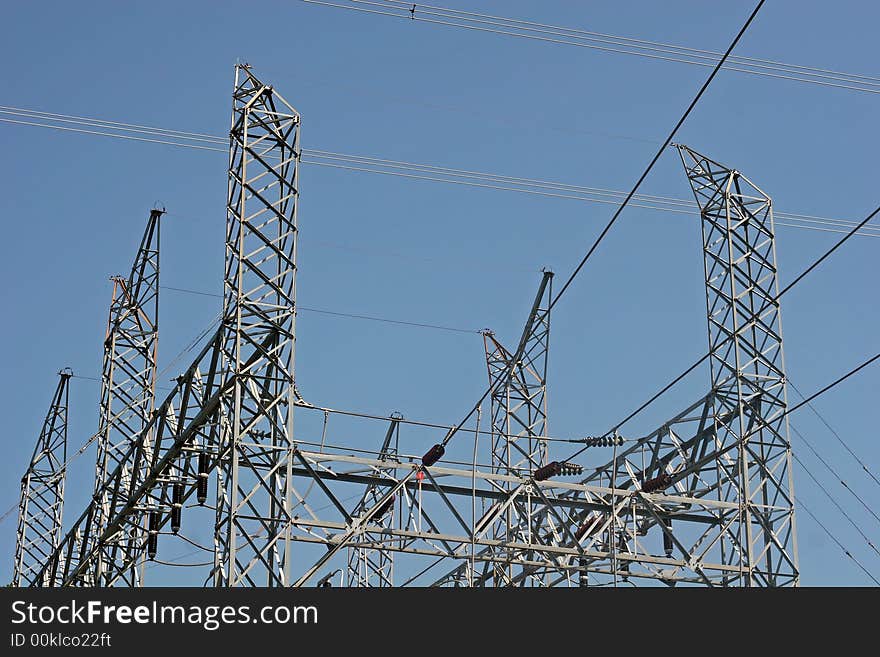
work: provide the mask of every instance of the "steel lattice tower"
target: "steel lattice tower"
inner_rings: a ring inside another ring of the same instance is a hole
[[[781,321],[779,303],[773,217],[771,199],[743,175],[684,146],[677,147],[701,212],[713,398],[712,414],[716,425],[718,498],[739,503],[738,514],[721,539],[723,562],[739,566],[738,583],[745,586],[780,586],[798,581],[790,440],[787,419],[782,417],[787,407]],[[735,421],[721,423],[718,418],[734,413]]]
[[[110,519],[127,503],[138,482],[142,480],[151,458],[150,435],[143,430],[148,426],[154,405],[158,328],[160,219],[163,210],[152,210],[128,278],[113,277],[113,292],[104,347],[95,487],[98,493],[117,468],[122,467],[120,486],[102,493],[95,522],[84,539],[88,542],[105,530]],[[145,533],[143,507],[112,538],[104,542],[93,573],[88,574],[97,583],[106,583],[123,560],[137,550],[138,542]],[[144,452],[138,462],[128,462],[127,457],[131,444],[143,441]],[[140,586],[142,576],[133,566],[124,576],[128,586]]]
[[[279,94],[253,76],[247,66],[236,67],[230,146],[223,315],[223,363],[231,382],[222,399],[224,422],[222,429],[215,545],[215,584],[227,586],[241,585],[282,586],[289,584],[290,552],[289,521],[292,497],[291,483],[294,386],[295,298],[299,140],[300,115]],[[248,366],[247,361],[254,355],[260,356]]]
[[[365,533],[363,544],[349,548],[347,577],[346,581],[349,586],[362,587],[394,587],[394,561],[392,552],[376,546],[381,542],[382,531]],[[393,414],[379,453],[380,460],[397,460],[399,449],[399,436],[401,416]],[[367,487],[358,504],[354,508],[352,516],[360,515],[378,504],[382,497],[382,488],[375,483]],[[396,497],[385,503],[389,508],[378,514],[375,523],[383,530],[389,530],[395,523],[395,508]],[[393,477],[393,472],[388,467],[375,473],[380,476]]]
[[[41,570],[58,545],[60,539],[66,474],[69,392],[69,380],[73,373],[63,369],[59,374],[60,378],[41,429],[29,466],[22,479],[12,585],[17,586],[30,582]]]
[[[569,440],[587,447],[577,464],[549,461],[546,446],[546,362],[549,333],[550,274],[545,274],[516,350],[508,351],[493,335],[485,334],[492,420],[490,430],[390,419],[316,406],[299,398],[294,381],[296,238],[300,118],[294,109],[243,65],[236,68],[230,151],[223,322],[101,482],[94,499],[40,570],[28,579],[32,586],[85,584],[99,559],[128,535],[132,539],[97,584],[129,584],[135,564],[154,555],[166,524],[176,533],[192,497],[213,517],[214,561],[208,580],[217,586],[307,586],[347,569],[349,585],[405,585],[422,576],[438,585],[505,586],[579,586],[632,584],[780,586],[798,583],[789,444],[784,419],[785,383],[770,199],[739,174],[681,146],[682,157],[701,209],[712,383],[708,393],[646,435],[626,438],[611,434]],[[357,448],[324,439],[332,412],[383,422],[386,437],[378,451],[363,450],[365,431],[355,436]],[[294,441],[293,410],[324,414],[321,442],[307,429]],[[491,439],[491,462],[484,467],[476,461],[481,438]],[[131,491],[97,524],[117,490]],[[216,505],[211,507],[208,480],[216,474]],[[400,572],[417,573],[402,583],[394,580]],[[462,442],[472,433],[473,456]]]
[[[520,476],[529,474],[548,462],[546,394],[550,327],[549,307],[552,296],[552,272],[546,271],[543,276],[532,308],[526,322],[520,344],[514,354],[505,348],[489,330],[483,332],[489,381],[492,437],[491,458],[492,471],[497,474]],[[493,503],[486,508],[481,522],[491,527],[489,534],[493,539],[503,542],[529,540],[532,529],[540,514],[539,507],[531,497],[511,495],[517,484],[504,481],[502,487],[511,502],[507,504]],[[503,586],[514,578],[509,550],[505,558],[499,549],[496,554],[502,560],[485,562],[486,568],[480,577],[481,583]]]

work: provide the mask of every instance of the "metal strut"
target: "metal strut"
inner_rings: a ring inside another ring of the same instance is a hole
[[[354,540],[348,551],[347,585],[357,587],[394,587],[394,565],[393,552],[375,547],[381,540],[381,532],[370,532],[362,534],[361,541],[364,545],[360,545]],[[393,414],[379,453],[380,460],[398,460],[400,420],[402,416]],[[384,492],[382,487],[376,484],[368,486],[351,514],[355,517],[362,515],[369,509],[380,503]],[[386,530],[395,525],[395,506],[396,498],[391,498],[390,503],[386,502],[386,506],[374,519],[375,524]],[[388,468],[374,470],[376,476],[387,475],[389,485],[394,483],[393,470]]]
[[[66,471],[68,422],[69,382],[72,373],[68,368],[59,372],[59,380],[27,470],[22,478],[12,586],[20,586],[29,582],[42,568],[56,548],[60,540]]]
[[[287,586],[290,582],[290,518],[292,502],[291,477],[293,438],[296,251],[300,114],[273,89],[256,78],[245,64],[236,67],[230,140],[223,315],[222,363],[230,384],[220,400],[223,414],[215,537],[214,583],[219,586]],[[250,367],[245,363],[256,355]]]
[[[534,303],[526,321],[518,350],[513,354],[503,346],[490,331],[483,331],[489,382],[492,390],[490,401],[492,437],[491,446],[491,464],[493,472],[506,475],[527,476],[548,462],[547,436],[547,413],[546,394],[550,328],[550,302],[552,298],[552,272],[544,271]],[[519,503],[506,505],[502,512],[496,513],[498,502],[483,508],[484,518],[493,513],[494,520],[485,525],[487,536],[503,542],[529,540],[533,524],[540,520],[540,500],[526,495]],[[508,550],[497,553],[498,561],[487,561],[488,572],[483,573],[481,581],[486,585],[504,586],[514,578],[513,554]],[[508,496],[516,486],[511,482],[503,486]]]
[[[104,347],[95,485],[94,491],[99,491],[119,466],[123,469],[119,487],[102,495],[94,525],[83,539],[91,546],[97,535],[105,530],[109,522],[128,501],[138,482],[142,481],[151,456],[151,436],[143,429],[148,425],[154,406],[158,335],[160,219],[165,210],[153,209],[150,213],[144,233],[128,277],[113,277],[113,292]],[[145,532],[145,508],[141,508],[117,534],[102,543],[93,572],[87,574],[82,584],[105,585],[115,578],[119,565],[135,552]],[[136,441],[143,441],[143,457],[137,463],[125,461],[130,447]],[[127,586],[142,586],[142,573],[133,567],[123,575]]]
[[[739,567],[736,583],[743,586],[779,586],[797,584],[798,578],[790,440],[787,419],[782,417],[787,406],[783,346],[778,287],[772,200],[745,176],[680,144],[678,149],[701,213],[713,399],[712,418],[734,412],[736,421],[718,427],[717,441],[722,455],[716,460],[719,498],[739,503],[739,513],[721,537],[722,561]]]
[[[439,585],[506,586],[584,586],[632,583],[768,586],[798,584],[790,453],[784,417],[785,384],[770,200],[739,173],[679,146],[701,210],[712,378],[710,392],[642,438],[584,439],[583,465],[550,461],[545,438],[550,273],[545,274],[516,351],[507,350],[490,332],[484,335],[492,393],[491,464],[473,466],[454,453],[444,457],[439,434],[422,440],[427,451],[421,458],[395,444],[404,421],[393,418],[380,452],[366,457],[362,449],[308,448],[293,441],[293,408],[322,410],[298,399],[294,379],[297,166],[299,161],[299,114],[241,65],[236,70],[230,153],[223,322],[169,394],[120,452],[118,465],[104,477],[91,503],[40,569],[27,578],[30,585],[82,585],[113,546],[129,546],[104,565],[102,584],[129,584],[136,564],[151,556],[166,525],[173,531],[201,504],[214,519],[215,560],[209,581],[218,586],[322,584],[347,564],[350,584],[391,586],[395,568]],[[208,480],[216,474],[215,499],[209,500]],[[291,558],[292,542],[297,542],[296,565]],[[144,532],[144,513],[149,512],[149,532]]]

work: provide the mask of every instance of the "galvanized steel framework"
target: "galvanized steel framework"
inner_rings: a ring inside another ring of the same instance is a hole
[[[91,539],[106,528],[110,521],[127,501],[137,481],[141,479],[150,457],[150,435],[144,432],[154,408],[158,329],[160,221],[163,211],[154,208],[151,213],[128,277],[113,276],[113,291],[104,346],[100,408],[94,491],[101,492],[93,531],[85,539]],[[139,509],[116,533],[101,543],[91,581],[109,583],[119,565],[138,550],[138,545],[145,533],[143,509]],[[129,447],[139,439],[143,442],[143,456],[136,462],[127,461]],[[130,586],[140,586],[142,576],[135,567],[123,573],[124,582]],[[102,487],[117,468],[121,468],[119,486],[109,490]]]
[[[356,587],[394,587],[394,556],[392,551],[374,548],[370,544],[381,540],[381,532],[370,535],[365,546],[361,546],[349,548],[346,585]],[[398,457],[399,452],[400,414],[392,414],[387,432],[377,456],[382,460],[392,460]],[[352,515],[356,517],[377,504],[382,496],[382,488],[374,483],[367,486],[359,502],[355,507]],[[394,523],[396,498],[392,498],[388,509],[378,515],[375,522],[385,530],[390,529]],[[393,470],[383,469],[378,473],[386,477],[393,477]],[[330,413],[325,413],[325,432]]]
[[[547,372],[550,330],[550,301],[552,297],[552,272],[546,271],[543,276],[531,311],[525,325],[521,351],[509,352],[489,330],[483,332],[489,378],[491,427],[493,434],[491,442],[491,471],[496,474],[527,476],[549,461],[547,441],[542,438],[547,435]],[[481,521],[491,526],[490,535],[503,543],[528,540],[534,520],[541,513],[538,505],[509,504],[502,512],[499,503],[483,504]],[[481,579],[491,581],[497,586],[504,586],[514,579],[512,552],[508,550],[506,559],[485,562]],[[533,574],[524,581],[542,584],[543,580]],[[509,495],[513,484],[503,483],[499,488]],[[495,550],[495,557],[500,557],[504,550]]]
[[[787,407],[781,321],[780,314],[772,206],[770,198],[743,175],[681,145],[679,151],[701,213],[706,283],[712,390],[714,394],[712,413],[716,423],[717,474],[719,498],[740,503],[737,518],[721,538],[722,560],[740,567],[738,583],[745,585],[785,585],[797,579],[797,567],[791,455],[787,418],[782,417]],[[717,419],[728,413],[737,414],[734,422],[720,424]]]
[[[253,76],[248,67],[236,67],[230,146],[223,315],[224,332],[222,362],[229,384],[221,400],[223,416],[215,539],[214,583],[219,586],[253,585],[282,586],[289,584],[291,562],[289,521],[292,498],[291,484],[294,384],[295,298],[299,140],[300,115],[276,92]]]
[[[153,555],[164,526],[178,533],[183,509],[209,503],[208,479],[215,476],[214,563],[207,580],[215,585],[300,586],[329,581],[340,569],[351,586],[392,586],[414,582],[461,586],[584,586],[644,582],[667,584],[770,586],[798,584],[789,445],[784,420],[784,375],[770,200],[741,175],[681,146],[681,154],[702,211],[712,378],[710,393],[645,437],[594,442],[581,461],[589,474],[578,482],[535,474],[548,464],[546,396],[550,273],[545,273],[517,349],[511,353],[489,332],[484,333],[491,388],[490,430],[460,429],[457,442],[473,433],[473,460],[460,450],[426,466],[418,454],[450,433],[393,416],[379,450],[352,449],[326,425],[335,410],[314,406],[299,397],[294,384],[296,217],[300,119],[297,112],[244,65],[236,68],[230,152],[223,318],[218,330],[99,487],[94,500],[31,583],[56,585],[89,584],[85,577],[124,529],[149,520],[147,533],[128,534],[133,540],[98,584],[128,584],[137,564]],[[320,444],[310,429],[294,439],[293,410],[324,415]],[[107,492],[127,486],[130,492],[107,520],[97,524]],[[491,439],[488,465],[478,463],[479,439]],[[411,425],[422,432],[415,454],[409,434]],[[137,472],[136,481],[127,484],[126,472]]]
[[[68,426],[69,382],[72,372],[63,369],[59,374],[59,380],[38,438],[29,466],[22,479],[20,496],[15,558],[12,585],[17,586],[31,582],[57,547],[60,540],[66,471]],[[38,585],[47,583],[37,580]]]

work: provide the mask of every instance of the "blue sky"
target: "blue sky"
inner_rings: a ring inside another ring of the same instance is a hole
[[[3,105],[221,135],[227,130],[234,63],[246,60],[302,113],[304,147],[628,190],[708,73],[709,69],[371,16],[295,2],[14,3],[5,7]],[[220,154],[0,123],[3,236],[0,245],[3,308],[0,408],[6,420],[0,499],[3,511],[17,502],[18,486],[61,367],[70,366],[78,375],[99,377],[111,275],[126,271],[151,206],[164,204],[162,284],[214,293],[221,291],[226,161]],[[544,265],[567,275],[613,212],[611,206],[304,166],[301,176],[299,301],[304,306],[475,329],[490,327],[507,343],[517,337]],[[550,372],[550,433],[601,434],[707,350],[698,217],[629,208],[554,312]],[[772,197],[777,210],[860,221],[876,205],[877,95],[722,71],[676,139],[742,171]],[[452,423],[460,418],[486,386],[481,337],[304,313],[298,319],[297,381],[306,398],[327,405]],[[783,300],[788,377],[805,393],[816,390],[876,352],[879,327],[876,238],[855,237]],[[552,2],[445,0],[446,6],[722,51],[753,6],[751,2]],[[876,60],[875,33],[880,7],[866,2],[813,3],[768,1],[735,53],[869,75]],[[874,366],[822,397],[815,405],[875,474],[880,467],[873,410],[880,387],[880,369]],[[870,582],[805,513],[797,517],[804,584],[864,585]],[[160,368],[219,312],[219,299],[161,291]],[[880,490],[806,409],[791,419],[869,505],[880,503]],[[795,492],[871,572],[880,573],[880,559],[798,468]],[[777,244],[781,283],[786,284],[840,237],[832,233],[780,227]],[[647,433],[706,392],[709,371],[702,368],[631,423],[631,434]],[[74,449],[97,428],[98,385],[87,379],[73,379],[70,444]],[[880,526],[794,437],[794,448],[870,537],[880,537]],[[677,156],[667,152],[640,191],[679,198],[691,196]],[[78,516],[92,487],[92,452],[72,465],[66,518]],[[0,579],[10,579],[16,527],[14,513],[0,524]]]

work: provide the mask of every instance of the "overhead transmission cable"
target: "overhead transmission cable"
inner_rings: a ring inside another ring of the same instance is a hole
[[[767,304],[775,303],[821,263],[849,239],[854,235],[856,231],[868,222],[880,212],[880,205],[843,237],[808,267],[789,284],[771,299],[767,301]],[[634,411],[608,431],[605,436],[613,435],[625,424],[635,417],[690,373],[711,356],[713,352],[707,352],[678,375]],[[577,456],[589,447],[585,446],[572,457]],[[806,402],[801,402],[797,407],[801,406]],[[716,349],[721,346],[717,344]],[[727,338],[725,342],[731,339]]]
[[[876,484],[880,485],[880,481],[874,473],[869,468],[865,462],[853,451],[849,445],[829,423],[821,413],[811,404],[807,405],[856,462],[860,465],[862,469]],[[796,385],[788,378],[787,383],[792,387],[801,399],[804,399],[803,395]]]
[[[392,0],[352,0],[344,5],[342,1],[312,0],[301,0],[305,3],[338,8],[356,12],[507,36],[670,62],[705,67],[716,66],[722,56],[719,52],[584,30],[452,9],[437,6]],[[880,78],[868,75],[856,74],[745,56],[729,56],[722,69],[741,73],[866,93],[880,93]]]
[[[653,167],[693,109],[719,71],[721,67],[746,31],[766,0],[759,1],[725,52],[671,131],[659,149],[588,251],[575,268],[561,289],[553,298],[547,309],[548,312],[560,299],[606,236]],[[480,407],[485,400],[494,390],[494,385],[489,385],[472,408],[465,416],[444,438],[440,445],[444,448],[456,434],[459,427],[467,422]],[[524,349],[527,337],[524,333],[512,358],[506,375],[497,379],[498,382],[503,381],[519,360]]]
[[[837,546],[843,551],[844,555],[850,558],[876,585],[880,586],[880,582],[840,541],[816,516],[796,495],[795,501],[814,521]]]
[[[880,523],[880,517],[862,497],[854,490],[850,486],[836,469],[831,466],[825,458],[821,456],[808,439],[792,425],[790,425],[792,430],[839,483],[845,489],[862,505],[862,507]],[[799,460],[795,454],[795,459]]]
[[[301,311],[364,320],[421,328],[433,329],[468,334],[480,334],[480,329],[469,329],[428,323],[391,319],[382,317],[329,310],[297,305],[297,312]],[[169,286],[159,286],[163,288],[178,292],[211,297],[218,297],[222,298],[223,295],[188,289]]]
[[[815,484],[826,496],[849,523],[859,534],[866,542],[871,549],[880,557],[880,552],[873,542],[830,492],[807,467],[799,457],[793,453],[794,459]]]
[[[549,180],[518,177],[486,172],[313,149],[302,149],[303,164],[424,181],[595,203],[616,205],[627,194],[619,190],[591,187]],[[220,136],[145,126],[134,124],[6,106],[0,106],[0,114],[22,117],[33,120],[19,120],[0,117],[0,123],[33,126],[100,136],[226,153],[228,149],[227,140]],[[776,212],[774,216],[775,225],[824,232],[844,232],[853,225],[852,221],[800,213]],[[692,215],[696,208],[694,201],[647,194],[635,194],[629,206],[675,214]],[[880,238],[880,226],[865,226],[859,235]],[[59,122],[85,126],[102,130],[81,129],[57,124]]]

